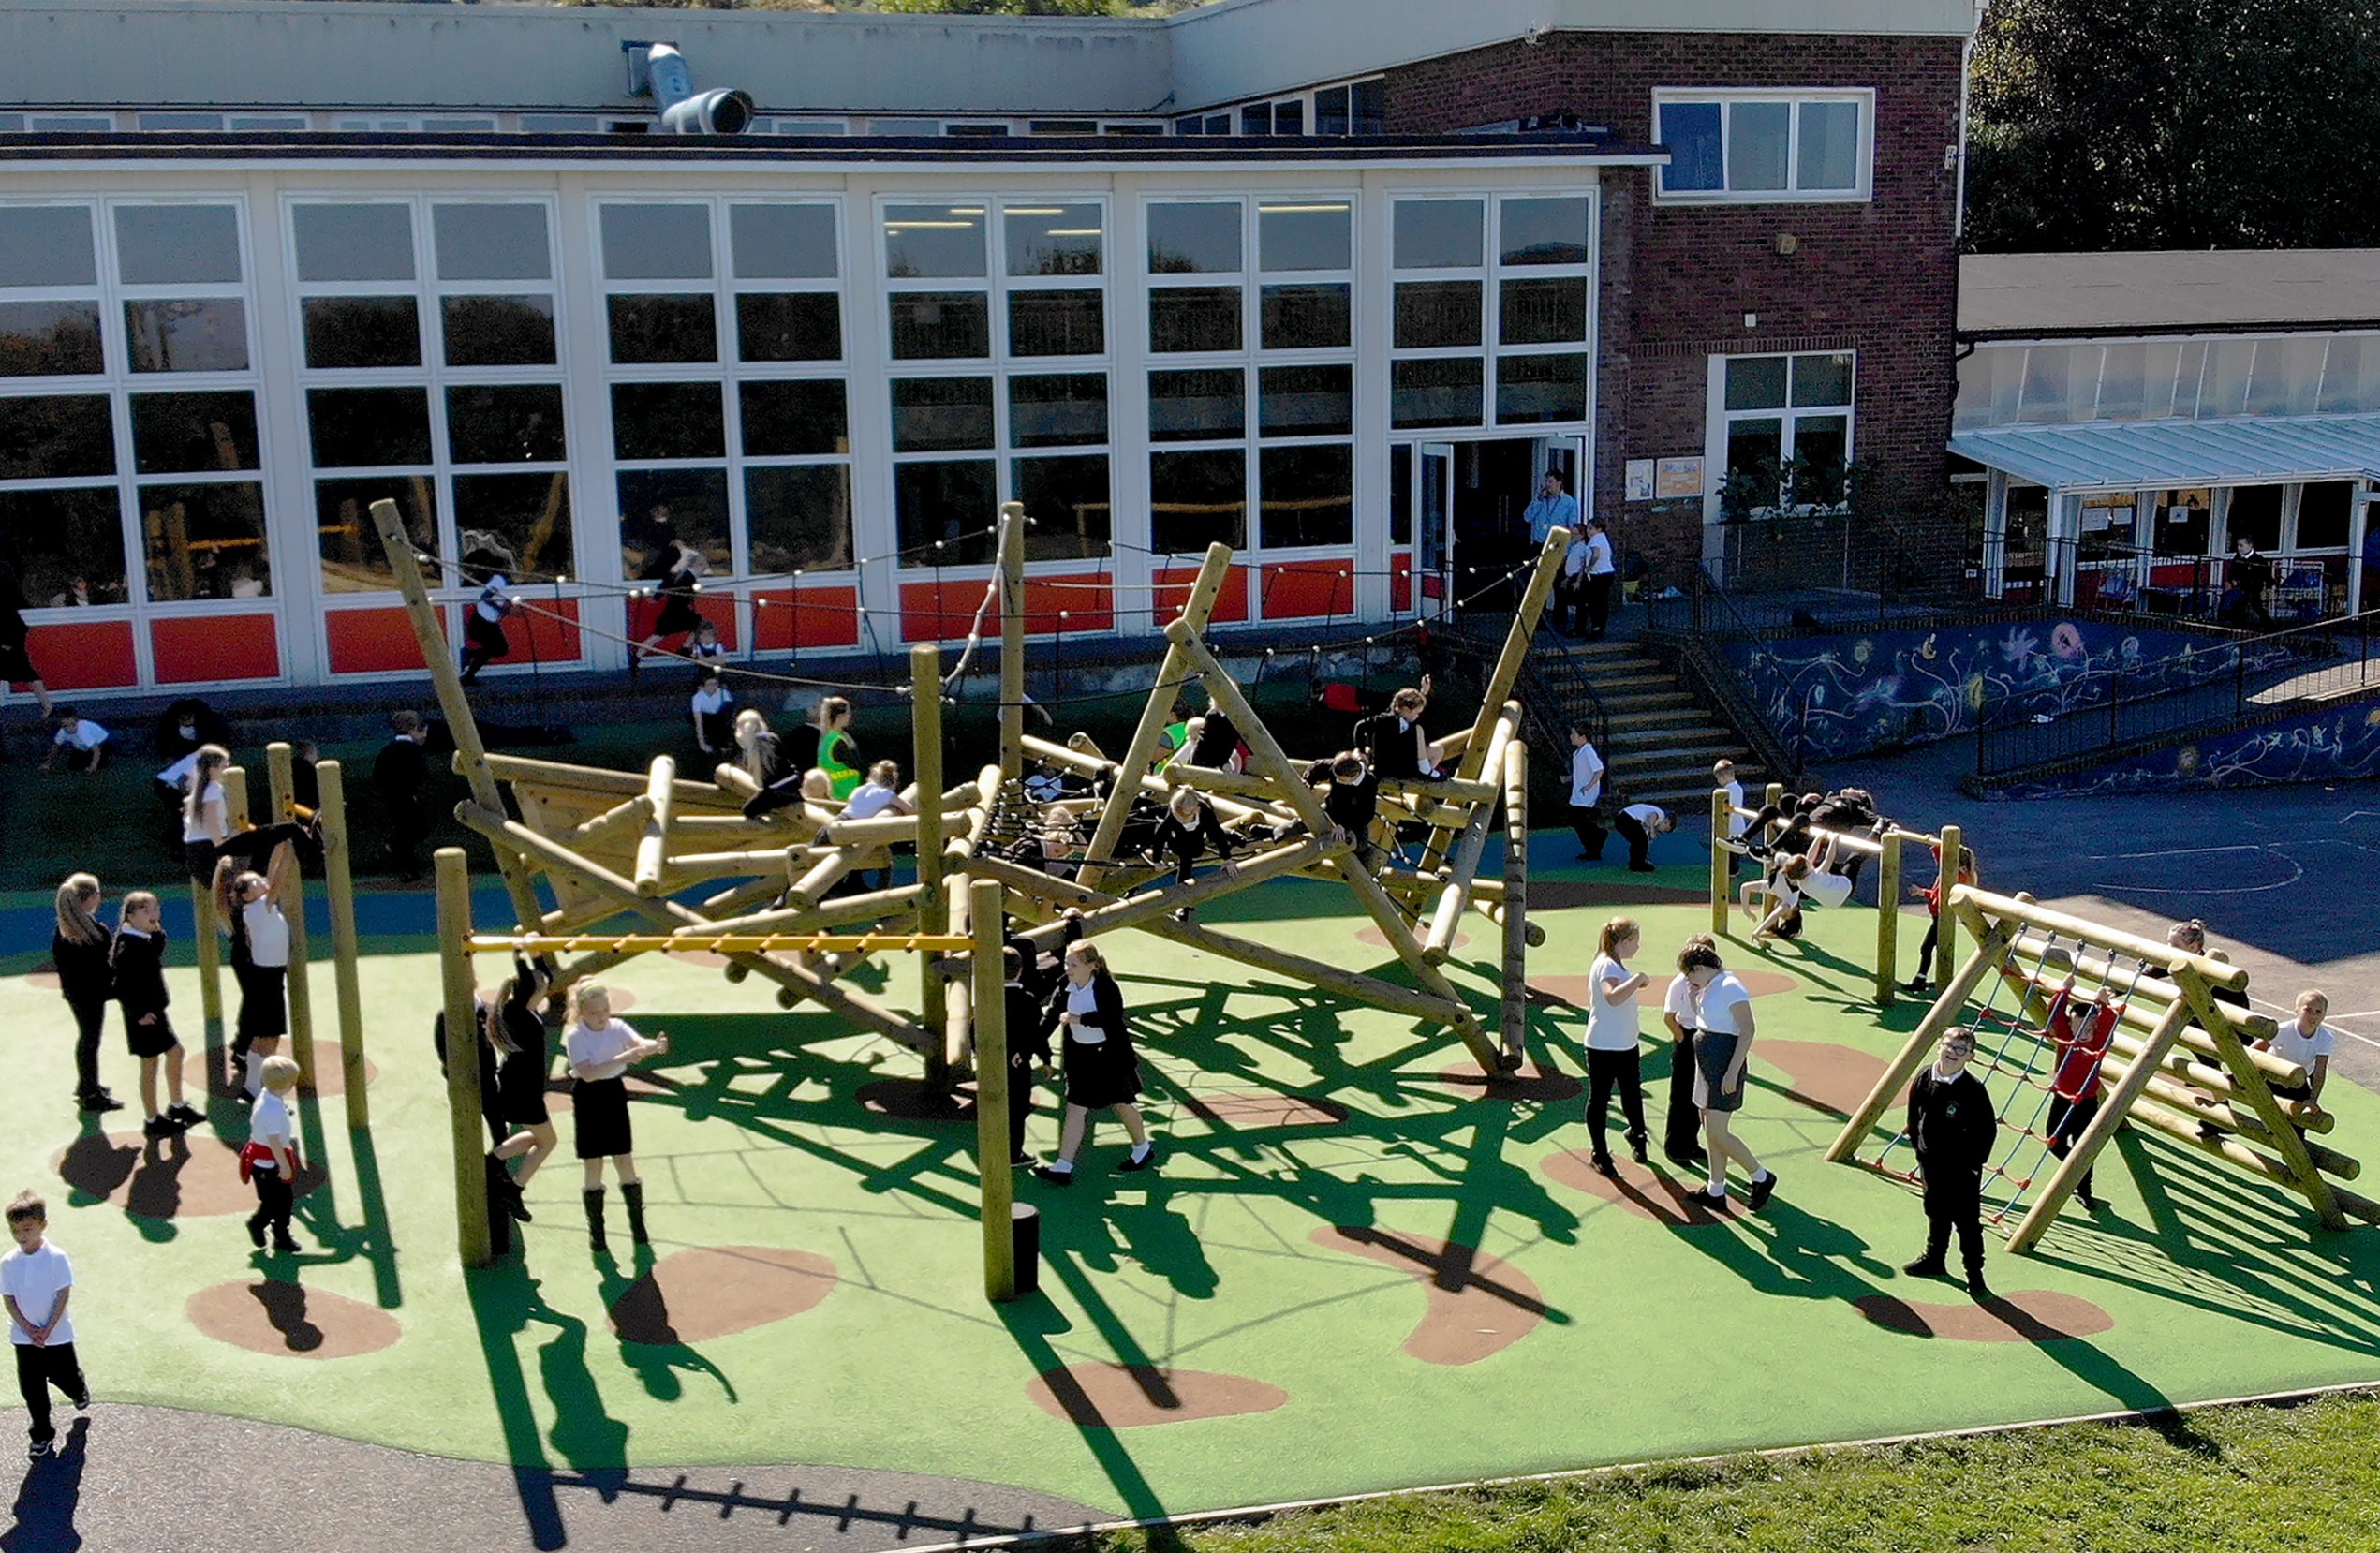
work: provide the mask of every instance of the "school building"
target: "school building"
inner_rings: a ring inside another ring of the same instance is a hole
[[[1721,520],[1837,505],[1853,472],[1906,496],[1895,521],[1955,569],[1965,536],[1941,505],[1950,426],[1967,0],[1227,0],[1161,21],[197,0],[38,0],[1,12],[0,302],[0,530],[22,575],[36,657],[60,689],[363,684],[420,672],[366,506],[395,499],[419,548],[440,558],[449,619],[474,592],[466,555],[501,556],[522,602],[510,671],[620,665],[653,606],[631,595],[671,531],[706,555],[703,606],[733,653],[776,662],[965,636],[983,595],[993,518],[1013,498],[1030,514],[1028,629],[1071,639],[1149,633],[1213,540],[1241,551],[1218,623],[1289,629],[1409,619],[1492,587],[1526,547],[1522,512],[1548,467],[1658,575],[1715,553]]]

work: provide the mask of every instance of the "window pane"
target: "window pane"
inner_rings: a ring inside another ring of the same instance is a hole
[[[1069,204],[1011,208],[1003,214],[1009,275],[1017,277],[1101,274],[1103,253],[1103,212],[1097,204]]]
[[[328,480],[316,482],[316,508],[323,587],[329,593],[393,591],[398,584],[368,510],[373,502],[383,499],[395,500],[407,534],[416,548],[434,555],[440,554],[434,479],[429,474],[357,480]]]
[[[1835,506],[1845,498],[1844,475],[1847,463],[1849,436],[1849,418],[1839,415],[1797,417],[1795,426],[1793,455],[1796,468],[1795,500],[1797,505]]]
[[[1351,288],[1345,285],[1270,286],[1264,288],[1260,296],[1262,346],[1266,349],[1343,348],[1351,343],[1352,318]]]
[[[1104,293],[1095,288],[1057,291],[1012,293],[1009,302],[1012,355],[1029,357],[1098,355],[1105,353],[1104,322]]]
[[[1788,357],[1771,356],[1729,359],[1725,368],[1724,406],[1728,411],[1784,407],[1786,400]]]
[[[1498,358],[1497,421],[1501,425],[1585,421],[1589,366],[1589,359],[1584,353]]]
[[[599,207],[604,275],[613,280],[709,279],[714,274],[711,246],[711,214],[708,205],[687,203],[605,204]]]
[[[1346,445],[1264,449],[1261,457],[1261,544],[1266,549],[1348,544],[1353,537],[1353,451]]]
[[[2318,338],[2271,339],[2258,344],[2245,412],[2253,416],[2300,415],[2313,413],[2324,369],[2328,341]]]
[[[1247,542],[1247,464],[1244,451],[1231,450],[1160,452],[1151,454],[1152,547],[1160,554],[1198,554],[1216,541],[1241,550]]]
[[[747,381],[739,386],[743,451],[748,456],[805,456],[848,454],[850,451],[845,384],[838,380]]]
[[[1735,101],[1729,104],[1727,187],[1733,191],[1781,190],[1787,186],[1787,155],[1792,109],[1788,103]]]
[[[2103,359],[2094,417],[2105,420],[2139,420],[2144,407],[2148,353],[2145,344],[2107,346]]]
[[[1782,451],[1782,421],[1774,417],[1757,417],[1729,422],[1725,478],[1729,498],[1748,509],[1774,507],[1778,502]]]
[[[2380,411],[2380,338],[2342,335],[2331,339],[2318,407],[2323,413]]]
[[[1800,105],[1796,186],[1803,191],[1849,191],[1857,187],[1860,104],[1854,102],[1814,102]]]
[[[1106,377],[1097,374],[1043,377],[1013,377],[1009,381],[1012,447],[1027,448],[1099,445],[1108,441],[1109,416]]]
[[[451,366],[547,365],[557,362],[553,300],[543,295],[485,295],[448,297],[441,302],[445,361]]]
[[[1792,357],[1792,403],[1796,407],[1849,406],[1852,400],[1854,357],[1848,353],[1799,356]]]
[[[626,461],[724,457],[725,451],[724,399],[720,383],[615,384],[612,390],[615,456]]]
[[[2279,549],[2283,487],[2279,485],[2256,485],[2233,488],[2225,518],[2226,541],[2235,543],[2242,536],[2253,539],[2258,551],[2273,551]]]
[[[748,468],[745,475],[747,543],[754,575],[783,575],[802,571],[850,569],[852,562],[850,469],[840,465]]]
[[[838,294],[832,292],[783,294],[744,293],[735,298],[740,360],[749,362],[835,361],[842,357]]]
[[[985,212],[983,206],[887,206],[884,215],[887,274],[892,278],[977,278],[988,275]]]
[[[1156,372],[1150,374],[1150,436],[1153,442],[1208,440],[1243,437],[1246,430],[1245,375],[1239,368],[1195,371]]]
[[[1147,207],[1150,274],[1231,274],[1243,267],[1243,207],[1238,203],[1158,203]]]
[[[144,474],[257,469],[260,467],[253,395],[244,390],[225,392],[135,394],[128,400],[137,472]]]
[[[544,280],[552,275],[545,208],[540,204],[438,204],[432,209],[436,256],[439,278],[449,281]]]
[[[566,458],[562,390],[557,384],[459,386],[446,390],[447,425],[451,460],[457,464],[548,463]]]
[[[1508,346],[1582,342],[1587,338],[1589,293],[1585,277],[1505,281],[1500,288],[1499,342]]]
[[[306,363],[311,368],[362,368],[419,366],[421,360],[418,303],[410,296],[375,296],[346,298],[308,298],[302,303]]]
[[[1501,260],[1507,265],[1583,265],[1591,258],[1590,202],[1583,198],[1506,199],[1500,203]]]
[[[1473,347],[1481,344],[1483,325],[1483,290],[1479,283],[1457,281],[1399,284],[1395,289],[1395,345],[1397,349]]]
[[[1352,269],[1352,227],[1350,208],[1346,203],[1321,202],[1310,204],[1259,204],[1260,258],[1262,268],[1269,272],[1339,271]]]
[[[1241,289],[1236,287],[1157,288],[1149,292],[1150,320],[1150,348],[1153,353],[1181,353],[1209,351],[1239,351],[1244,342]]]
[[[2302,490],[2295,542],[2299,550],[2343,548],[2349,541],[2351,510],[2357,488],[2355,481],[2332,481],[2307,484]]]
[[[318,468],[429,465],[432,461],[428,394],[422,388],[312,390],[306,394],[313,463]],[[136,441],[140,416],[135,412]]]
[[[120,278],[125,285],[237,284],[243,279],[236,211],[229,205],[126,205],[114,208]]]
[[[705,362],[717,360],[715,301],[710,294],[611,296],[608,300],[612,361],[616,363],[680,363]]]
[[[0,377],[32,377],[100,373],[104,368],[97,305],[89,302],[0,302]]]
[[[207,299],[188,301],[135,301],[125,303],[128,354],[134,372],[243,371],[249,365],[244,303],[239,299]]]
[[[1725,188],[1720,104],[1716,102],[1664,102],[1659,106],[1657,139],[1670,149],[1672,161],[1660,174],[1663,192],[1712,192]]]
[[[1315,133],[1319,136],[1343,136],[1348,133],[1349,114],[1349,91],[1344,86],[1318,91],[1315,95]]]
[[[515,576],[569,574],[575,569],[571,540],[572,527],[567,474],[558,472],[454,476],[452,482],[457,535],[462,549],[496,548],[513,559]]]
[[[733,273],[737,279],[833,279],[839,274],[834,207],[821,204],[736,204],[729,208]]]
[[[1019,458],[1013,463],[1013,498],[1023,504],[1031,525],[1026,536],[1026,558],[1030,561],[1085,558],[1107,555],[1111,528],[1110,461],[1105,454],[1059,458]]]
[[[991,450],[996,444],[992,381],[988,377],[896,379],[892,385],[895,452]]]
[[[991,355],[988,295],[980,291],[895,293],[887,298],[892,328],[892,353],[894,360],[982,359]]]
[[[1393,444],[1390,451],[1389,496],[1389,540],[1392,547],[1411,544],[1412,530],[1412,470],[1414,451],[1412,444]]]
[[[1270,103],[1246,106],[1240,110],[1240,125],[1239,133],[1245,136],[1270,136],[1272,126],[1272,115]]]
[[[326,282],[411,281],[415,275],[410,208],[403,204],[302,204],[291,210],[292,232],[299,280],[310,283]]]
[[[1384,77],[1354,82],[1351,88],[1351,133],[1357,136],[1379,136],[1386,133]]]
[[[148,587],[152,601],[258,598],[271,594],[271,573],[260,486],[250,481],[221,484],[141,486],[139,495],[147,551]]]
[[[993,558],[993,544],[986,532],[998,518],[997,463],[987,460],[907,464],[895,466],[896,533],[906,567],[981,564]],[[930,545],[943,540],[941,550],[914,548]]]
[[[0,398],[0,480],[49,479],[112,475],[116,470],[109,399],[104,395]]]
[[[81,206],[16,206],[0,208],[0,287],[88,287],[96,285],[96,268],[90,211]]]
[[[666,574],[669,558],[665,540],[672,536],[701,551],[714,576],[733,572],[726,471],[716,469],[622,471],[617,476],[618,510],[621,515],[623,575],[648,580]]]
[[[1484,420],[1484,363],[1476,358],[1446,358],[1402,361],[1393,363],[1392,425],[1402,430],[1455,426],[1477,426]]]
[[[12,538],[21,571],[24,601],[30,605],[66,606],[76,580],[81,580],[93,603],[126,602],[126,577],[123,533],[115,486],[95,488],[0,493],[0,532]]]
[[[1480,268],[1484,263],[1484,203],[1476,200],[1404,200],[1394,206],[1394,257],[1398,269]]]
[[[1352,432],[1353,367],[1344,365],[1264,368],[1260,374],[1260,434],[1264,436],[1345,435]]]
[[[1290,100],[1274,103],[1272,121],[1272,132],[1279,136],[1300,136],[1304,134],[1304,103],[1300,100]]]

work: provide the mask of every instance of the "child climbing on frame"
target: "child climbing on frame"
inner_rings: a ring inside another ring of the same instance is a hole
[[[1212,807],[1194,788],[1177,787],[1169,796],[1166,811],[1145,855],[1153,864],[1162,866],[1163,859],[1170,855],[1175,863],[1177,885],[1189,885],[1195,878],[1195,865],[1211,846],[1228,874],[1236,874],[1239,866],[1233,861],[1234,840],[1217,819]],[[1175,910],[1175,919],[1186,923],[1194,920],[1194,908],[1184,906]]]
[[[1929,911],[1929,925],[1919,948],[1917,974],[1906,984],[1906,991],[1920,996],[1930,990],[1929,969],[1939,939],[1941,913],[1945,904],[1944,885],[1939,877],[1934,884],[1920,889],[1917,893]],[[1962,845],[1956,882],[1974,889],[1980,885],[1979,860],[1973,848]],[[1933,847],[1938,871],[1941,860],[1941,844],[1937,841]]]
[[[2326,993],[2315,988],[2299,992],[2294,1005],[2295,1018],[2280,1026],[2273,1037],[2254,1043],[2257,1049],[2267,1051],[2306,1070],[2307,1082],[2299,1086],[2270,1085],[2271,1093],[2278,1099],[2318,1106],[2336,1043],[2335,1033],[2326,1023],[2330,1002]]]
[[[2078,1021],[2074,1004],[2075,977],[2071,969],[2051,998],[2044,1028],[2057,1052],[2044,1129],[2049,1153],[2062,1161],[2068,1157],[2101,1109],[2100,1073],[2123,1011],[2110,988],[2102,984]],[[2092,1172],[2085,1171],[2075,1194],[2086,1210],[2095,1211],[2099,1205],[2092,1191]],[[2053,963],[2048,956],[2063,953],[2053,948],[2044,954],[2044,971]]]
[[[288,1028],[287,981],[290,960],[290,925],[284,911],[297,870],[294,846],[285,842],[274,848],[264,874],[238,867],[235,858],[226,855],[217,859],[214,880],[218,929],[229,938],[230,962],[241,995],[232,1045],[233,1083],[251,1102],[259,1097],[265,1062],[277,1054]]]
[[[1742,909],[1749,913],[1760,910],[1754,902],[1765,899],[1771,904],[1753,931],[1754,942],[1798,939],[1804,930],[1803,897],[1812,871],[1807,857],[1796,855],[1787,858],[1770,874],[1759,880],[1746,880],[1739,893]]]

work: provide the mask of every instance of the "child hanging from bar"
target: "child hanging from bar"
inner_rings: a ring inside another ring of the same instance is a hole
[[[265,1062],[279,1052],[282,1038],[288,1033],[287,982],[290,960],[290,925],[283,910],[297,872],[295,847],[286,842],[275,847],[264,874],[241,868],[230,855],[218,858],[214,881],[218,930],[229,935],[231,968],[241,994],[232,1048],[233,1082],[247,1101],[258,1099]]]
[[[1939,877],[1935,883],[1916,891],[1929,909],[1929,925],[1919,948],[1917,974],[1907,984],[1906,990],[1914,995],[1923,995],[1930,991],[1929,970],[1939,939],[1945,891]],[[1963,845],[1956,882],[1973,888],[1980,887],[1979,859],[1972,847]],[[1933,847],[1938,871],[1941,860],[1941,849],[1938,841]]]
[[[1974,1031],[1963,1025],[1946,1030],[1935,1062],[1920,1072],[1911,1087],[1906,1133],[1916,1157],[1929,1228],[1925,1252],[1902,1268],[1910,1277],[1945,1277],[1945,1254],[1954,1230],[1959,1240],[1969,1294],[1981,1301],[1990,1295],[1984,1278],[1985,1249],[1980,1218],[1982,1179],[1998,1134],[1998,1119],[1986,1086],[1967,1070],[1975,1049]]]
[[[475,601],[465,611],[465,644],[460,661],[461,678],[465,684],[474,683],[485,665],[510,657],[510,643],[502,622],[516,607],[510,595],[510,559],[497,550],[481,545],[464,556],[464,567],[483,576],[482,585]]]

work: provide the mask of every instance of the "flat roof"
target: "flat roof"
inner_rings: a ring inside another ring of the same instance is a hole
[[[2240,250],[2062,254],[1991,254],[1961,257],[1958,333],[1974,340],[2380,326],[2380,248],[2284,251]]]
[[[1339,80],[1556,30],[1967,37],[1973,30],[1973,0],[1226,0],[1164,19],[968,17],[944,15],[260,0],[23,0],[0,7],[0,54],[17,66],[0,80],[0,105],[46,107],[406,109],[434,111],[630,111],[650,104],[628,95],[622,43],[660,40],[679,45],[700,87],[741,86],[769,113],[1166,114]]]
[[[2025,483],[2080,493],[2362,478],[2380,474],[2380,414],[2239,418],[2196,422],[2095,422],[2063,425],[2005,426],[1958,433],[1950,440],[1950,451]]]

